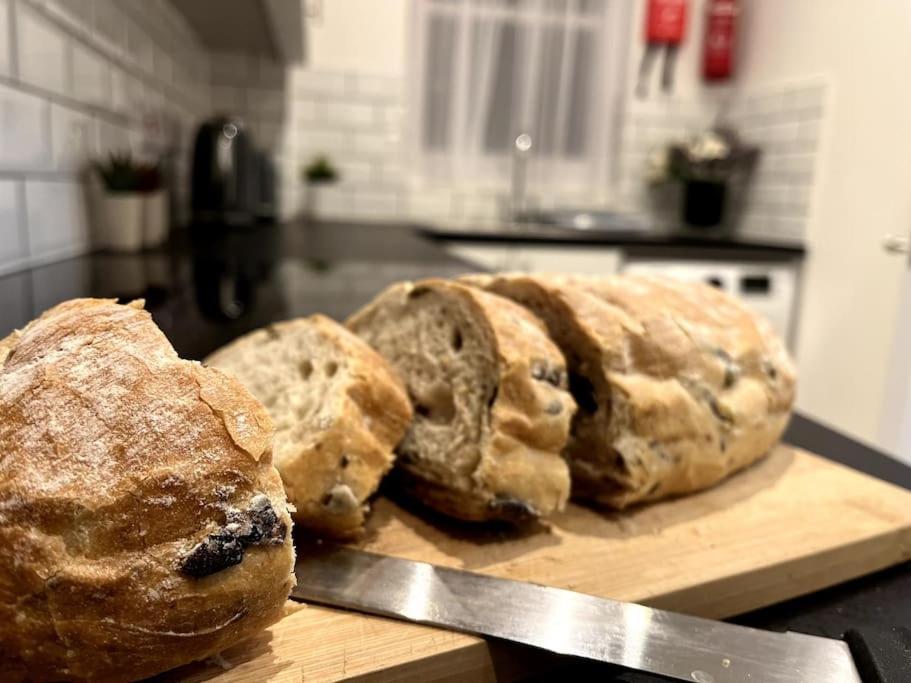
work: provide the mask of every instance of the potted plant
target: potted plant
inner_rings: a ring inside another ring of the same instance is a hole
[[[95,162],[94,167],[104,184],[104,192],[100,204],[99,247],[120,251],[139,251],[143,246],[142,196],[139,191],[139,172],[129,153],[112,153],[106,161]]]
[[[718,128],[697,134],[685,142],[670,144],[659,158],[653,159],[650,177],[651,182],[680,181],[683,186],[683,220],[686,225],[698,227],[712,227],[720,225],[724,219],[729,196],[734,188],[745,183],[756,164],[759,154],[758,148],[743,144],[732,129]]]
[[[340,175],[326,156],[318,156],[302,169],[302,179],[306,185],[306,190],[304,210],[305,215],[311,218],[316,218],[318,213],[320,189],[337,181]]]
[[[139,190],[142,194],[142,202],[143,246],[147,248],[157,247],[164,243],[167,238],[170,226],[168,196],[164,187],[162,170],[159,162],[141,164],[138,169]]]

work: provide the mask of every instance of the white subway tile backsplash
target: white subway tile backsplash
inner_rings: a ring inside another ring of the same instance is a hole
[[[354,196],[354,205],[355,215],[368,219],[386,219],[398,217],[402,214],[398,194],[394,193],[367,192],[357,191]]]
[[[371,126],[375,121],[374,109],[371,105],[345,102],[327,102],[326,107],[326,119],[328,124],[342,127],[361,128]]]
[[[154,45],[152,41],[139,24],[134,21],[127,21],[127,54],[133,63],[149,75],[154,72]]]
[[[322,72],[300,69],[294,69],[290,75],[290,84],[294,95],[331,95],[340,96],[346,93],[346,75],[342,73]]]
[[[239,87],[213,86],[211,93],[211,97],[212,107],[219,113],[232,114],[243,110],[245,106],[245,90]]]
[[[173,72],[173,64],[170,56],[165,50],[157,48],[153,50],[153,69],[156,77],[161,83],[169,84],[172,82]]]
[[[51,104],[51,138],[53,149],[54,169],[64,171],[78,171],[84,168],[88,160],[97,155],[96,129],[90,116],[80,112],[61,105]]]
[[[356,132],[353,139],[353,145],[358,153],[370,156],[381,156],[387,154],[394,154],[398,152],[398,147],[400,139],[398,133],[388,133]]]
[[[118,3],[113,0],[94,0],[94,23],[96,40],[108,50],[116,54],[122,53],[126,44],[126,19]]]
[[[12,47],[13,43],[11,39],[10,9],[9,0],[0,0],[0,75],[9,76],[11,72]]]
[[[211,82],[214,86],[225,85],[239,87],[244,87],[250,84],[255,80],[256,70],[255,64],[251,64],[251,59],[244,55],[224,53],[216,53],[211,56],[210,63]]]
[[[68,94],[68,38],[56,29],[44,18],[24,3],[20,2],[16,6],[17,26],[18,70],[20,79],[31,85],[60,94]]]
[[[72,27],[84,33],[90,32],[93,24],[93,0],[48,0],[43,3],[47,10],[67,23]]]
[[[357,184],[371,183],[374,179],[374,174],[373,165],[369,162],[357,160],[344,161],[339,163],[339,169],[342,182]]]
[[[398,78],[385,77],[366,75],[352,75],[349,82],[354,95],[359,99],[363,98],[390,101],[397,101],[402,99],[402,80]]]
[[[320,154],[333,154],[351,149],[351,135],[342,131],[325,128],[313,128],[300,131],[297,137],[297,149],[302,152],[304,157],[310,157]]]
[[[48,102],[36,96],[18,91],[0,84],[0,130],[4,131],[0,137],[0,168],[11,170],[25,170],[45,169],[50,163],[51,158],[49,128],[50,124]]]
[[[293,125],[300,127],[306,127],[315,124],[324,124],[326,120],[325,112],[326,104],[323,100],[299,99],[293,99],[290,104],[291,110],[293,117]]]
[[[285,101],[284,92],[277,90],[268,90],[256,88],[252,88],[245,91],[246,103],[246,107],[249,114],[258,118],[272,120],[280,120],[285,118]]]
[[[71,96],[93,106],[108,108],[112,106],[110,66],[106,60],[82,45],[77,43],[72,46],[72,71]]]
[[[83,252],[89,247],[88,227],[83,186],[74,180],[45,180],[31,179],[25,181],[27,223],[29,230],[31,256],[38,259],[58,258]]]
[[[22,262],[28,255],[21,228],[20,185],[22,181],[0,180],[0,269],[8,268],[10,265]],[[4,302],[2,308],[7,306],[9,302]]]

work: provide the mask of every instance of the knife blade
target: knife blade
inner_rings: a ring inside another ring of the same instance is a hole
[[[291,595],[297,600],[353,610],[524,644],[566,655],[571,655],[696,683],[724,683],[728,681],[761,681],[769,683],[814,682],[861,682],[847,645],[843,641],[792,632],[776,633],[520,581],[505,579],[327,544],[300,553],[295,569],[297,584]]]

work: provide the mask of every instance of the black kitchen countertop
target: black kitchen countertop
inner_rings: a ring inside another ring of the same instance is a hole
[[[334,223],[302,224],[177,232],[166,248],[137,254],[96,253],[0,277],[0,338],[62,300],[77,297],[145,298],[148,310],[182,357],[198,359],[239,335],[274,321],[319,312],[341,320],[371,299],[380,289],[398,280],[437,276],[450,277],[472,271],[474,267],[448,254],[439,244],[407,226]],[[731,620],[764,628],[789,629],[836,637],[851,626],[880,630],[911,624],[911,561],[893,568]],[[810,419],[796,415],[784,439],[792,443],[911,490],[911,468]],[[578,673],[592,673],[590,664],[566,664],[586,668]],[[599,671],[598,675],[614,676],[617,672]],[[633,680],[627,672],[617,680]],[[635,680],[663,680],[638,676]]]
[[[672,258],[708,260],[730,260],[785,262],[803,260],[807,249],[802,243],[772,238],[760,238],[741,234],[729,228],[707,229],[657,228],[651,229],[578,229],[542,224],[503,224],[419,224],[414,227],[421,235],[437,241],[507,246],[570,246],[612,248],[621,249],[627,257]]]

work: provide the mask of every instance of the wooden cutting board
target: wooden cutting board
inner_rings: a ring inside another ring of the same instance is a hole
[[[698,494],[621,513],[605,513],[572,504],[546,528],[517,537],[457,525],[416,510],[406,510],[383,498],[377,502],[363,547],[368,550],[716,618],[737,614],[854,578],[911,558],[911,493],[798,449],[782,446],[765,459],[710,490]],[[545,656],[525,649],[437,629],[314,606],[288,605],[292,613],[260,636],[226,651],[219,660],[177,669],[167,679],[238,681],[319,681],[364,677],[381,680],[506,679],[541,669]]]

